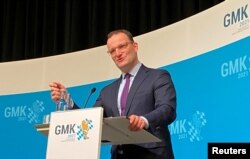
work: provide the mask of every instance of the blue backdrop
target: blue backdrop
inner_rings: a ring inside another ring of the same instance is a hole
[[[161,68],[166,69],[171,73],[177,92],[177,118],[175,122],[169,126],[175,155],[177,159],[195,158],[200,159],[207,158],[207,142],[250,142],[250,115],[250,99],[249,95],[250,85],[250,38],[248,37],[228,45],[192,58],[176,63]],[[55,110],[55,104],[50,100],[50,91],[43,91],[24,94],[20,94],[0,96],[0,102],[1,140],[0,144],[1,150],[1,155],[5,158],[17,159],[21,158],[32,159],[44,159],[46,155],[47,138],[35,130],[34,125],[42,122],[43,116]],[[84,104],[91,88],[96,87],[97,91],[89,100],[88,107],[92,105],[103,87],[111,82],[112,81],[104,81],[97,83],[69,88],[69,91],[76,102],[80,105]],[[109,158],[109,152],[110,146],[104,146],[101,151],[101,159]]]

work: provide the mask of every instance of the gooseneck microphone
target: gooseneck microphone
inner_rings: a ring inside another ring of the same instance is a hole
[[[92,87],[90,94],[89,94],[87,99],[83,107],[83,109],[86,107],[89,100],[91,96],[96,90],[95,86],[93,89]]]

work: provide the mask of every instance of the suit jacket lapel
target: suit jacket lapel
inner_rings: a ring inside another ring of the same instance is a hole
[[[114,90],[112,95],[112,99],[109,100],[113,101],[113,105],[114,105],[112,108],[114,115],[115,116],[120,116],[117,103],[118,96],[119,86],[120,88],[121,78],[123,77],[120,77],[115,83]],[[117,100],[112,100],[115,99]]]
[[[145,79],[147,77],[147,73],[149,70],[148,68],[143,65],[142,65],[137,74],[135,78],[131,87],[130,88],[126,104],[125,113],[127,115],[132,105],[132,102],[135,95],[139,87]]]

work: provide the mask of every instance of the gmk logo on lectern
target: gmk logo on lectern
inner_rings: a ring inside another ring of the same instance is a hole
[[[89,139],[89,134],[93,128],[94,127],[93,124],[92,120],[88,119],[84,119],[86,120],[82,120],[80,124],[72,124],[56,125],[54,131],[55,135],[67,135],[66,139],[67,138],[68,140],[72,139],[71,140],[75,139],[79,141],[80,140],[85,140]]]

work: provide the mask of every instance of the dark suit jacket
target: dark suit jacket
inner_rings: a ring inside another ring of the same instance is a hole
[[[174,86],[169,73],[164,70],[154,69],[148,68],[142,65],[137,74],[130,89],[127,100],[126,105],[126,117],[133,114],[145,117],[149,122],[149,126],[148,131],[162,140],[162,142],[154,143],[141,144],[139,145],[145,148],[154,149],[158,147],[166,147],[166,149],[161,149],[160,151],[164,150],[166,152],[155,152],[161,154],[167,154],[166,158],[173,158],[172,146],[171,145],[170,134],[167,126],[175,120],[176,116],[176,95]],[[118,92],[121,80],[121,77],[109,85],[103,88],[94,106],[102,106],[104,109],[104,117],[112,117],[119,116],[119,113],[117,104]]]

